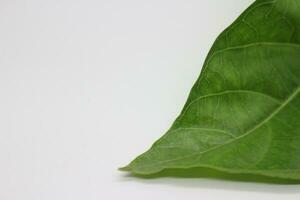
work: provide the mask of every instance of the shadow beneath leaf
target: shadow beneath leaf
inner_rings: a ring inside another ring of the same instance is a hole
[[[201,188],[226,190],[245,191],[261,192],[284,193],[300,193],[300,181],[277,178],[273,178],[259,175],[243,174],[235,174],[223,172],[217,170],[206,168],[192,168],[190,169],[168,169],[153,175],[143,175],[127,174],[123,177],[123,181],[134,181],[141,182],[147,184],[160,184],[176,186],[181,187],[190,187]]]
[[[152,175],[138,175],[134,174],[130,175],[133,177],[137,177],[147,179],[152,179],[164,177],[190,178],[200,178],[219,179],[231,181],[248,182],[266,183],[273,184],[299,184],[300,186],[300,181],[298,180],[294,180],[278,178],[269,177],[261,175],[243,174],[236,174],[224,172],[212,169],[206,168],[191,168],[189,169],[168,169]]]

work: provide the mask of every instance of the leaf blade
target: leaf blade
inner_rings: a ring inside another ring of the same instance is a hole
[[[297,27],[300,23],[300,15],[294,11],[296,7],[300,12],[299,0],[284,1],[280,0],[270,2],[261,0],[256,2],[251,6],[227,29],[219,36],[208,55],[199,78],[196,82],[181,113],[167,133],[160,139],[146,152],[137,158],[124,169],[139,174],[153,174],[169,168],[184,168],[207,167],[233,173],[246,173],[300,180],[300,124],[297,120],[300,116],[299,108],[300,104],[300,61],[298,57],[300,53],[300,32]],[[249,30],[256,35],[246,34],[245,30]]]

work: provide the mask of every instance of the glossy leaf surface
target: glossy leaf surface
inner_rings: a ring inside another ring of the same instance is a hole
[[[166,169],[182,169],[200,167],[206,167],[232,173],[260,174],[266,176],[300,180],[300,26],[300,0],[257,0],[228,28],[218,37],[207,57],[199,78],[196,82],[181,113],[167,133],[161,138],[146,152],[138,157],[123,169],[136,174],[153,174]]]

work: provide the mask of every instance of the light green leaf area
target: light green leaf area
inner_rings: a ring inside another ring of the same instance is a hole
[[[136,174],[154,174],[166,169],[185,169],[201,167],[209,168],[231,173],[251,174],[288,179],[300,180],[300,26],[300,0],[257,0],[228,28],[218,37],[207,57],[200,76],[193,87],[186,103],[181,113],[172,126],[164,136],[154,143],[150,150],[139,156],[123,169]]]

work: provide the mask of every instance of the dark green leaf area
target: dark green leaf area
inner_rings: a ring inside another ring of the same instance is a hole
[[[123,169],[136,174],[154,174],[167,169],[195,169],[208,168],[230,173],[243,174],[251,174],[290,179],[300,180],[300,30],[300,0],[277,0],[273,1],[257,0],[229,27],[219,36],[210,51],[205,62],[200,75],[194,86],[182,111],[166,134],[153,144],[149,150],[138,157]]]

